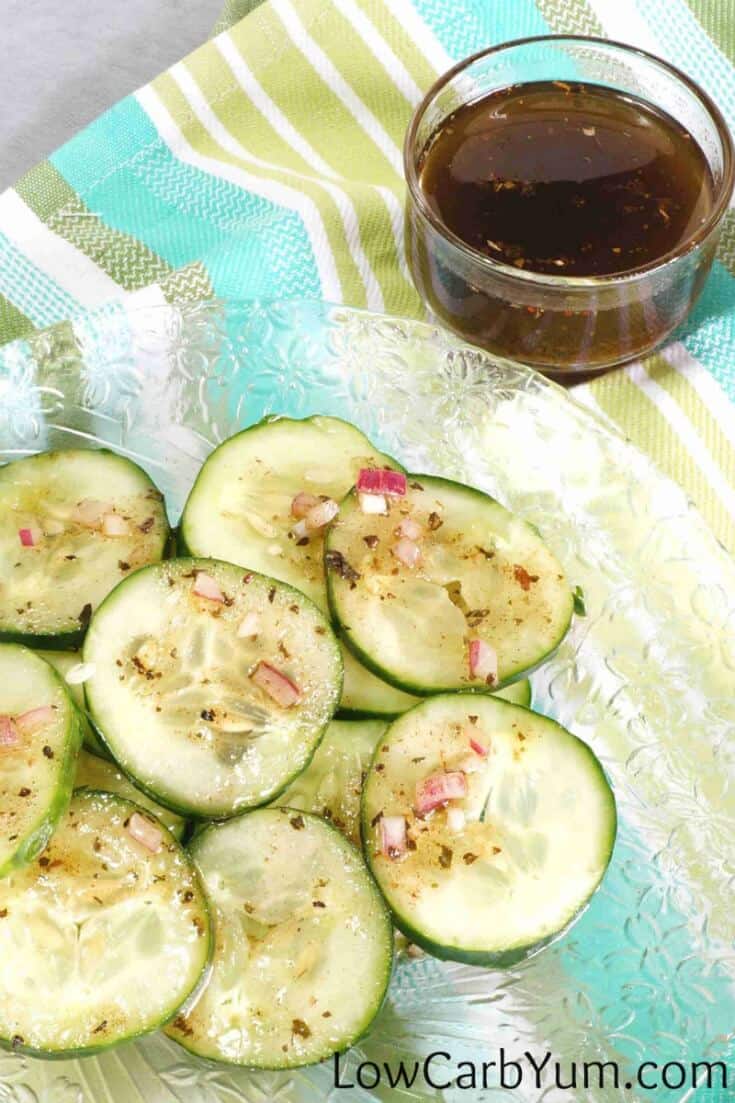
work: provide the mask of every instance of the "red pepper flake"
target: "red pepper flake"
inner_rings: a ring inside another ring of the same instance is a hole
[[[350,565],[341,552],[334,550],[329,550],[325,556],[325,565],[328,570],[336,571],[342,579],[352,582],[360,579],[361,575]]]
[[[540,579],[538,575],[531,575],[523,566],[516,564],[514,567],[514,577],[523,590],[527,592],[530,588],[531,584],[536,582]]]
[[[451,867],[453,856],[453,850],[445,845],[442,845],[439,860],[440,867],[447,869]]]

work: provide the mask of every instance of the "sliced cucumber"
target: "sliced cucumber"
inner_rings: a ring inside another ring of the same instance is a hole
[[[145,472],[130,460],[104,450],[72,450],[44,453],[12,462],[0,469],[0,638],[42,648],[65,649],[80,645],[92,612],[121,578],[134,569],[162,558],[169,532],[162,496]]]
[[[344,669],[344,682],[342,696],[340,702],[340,714],[346,717],[378,717],[391,718],[404,712],[421,699],[388,684],[361,664],[348,648],[342,645],[342,653]]]
[[[176,839],[180,841],[184,834],[186,822],[183,818],[158,804],[133,785],[126,776],[119,771],[115,764],[83,749],[78,759],[74,785],[75,789],[86,788],[112,793],[138,804],[157,817],[167,828]]]
[[[398,689],[379,678],[359,662],[346,647],[342,646],[342,653],[344,669],[344,683],[339,712],[340,718],[351,719],[381,717],[387,720],[401,714],[424,699]],[[527,707],[531,705],[531,684],[527,678],[497,690],[494,694],[502,699]]]
[[[407,496],[389,501],[390,512],[386,515],[364,514],[354,489],[340,504],[340,510],[326,537],[329,603],[345,641],[361,661],[383,679],[407,692],[422,694],[469,688],[488,691],[513,681],[545,659],[562,641],[573,613],[573,596],[560,566],[533,528],[478,490],[434,477],[409,475]],[[470,674],[471,640],[489,652],[497,667],[496,676]],[[396,532],[400,526],[419,524],[421,536],[407,540]],[[418,564],[407,567],[398,553],[419,549]]]
[[[59,676],[47,663],[27,648],[12,644],[0,644],[0,878],[36,858],[44,848],[71,798],[77,753],[81,744],[81,733],[78,713]]]
[[[94,754],[103,757],[108,757],[108,753],[104,745],[95,731],[87,715],[83,683],[74,682],[70,683],[66,682],[66,676],[74,667],[78,667],[82,663],[81,653],[72,651],[56,651],[46,650],[41,652],[41,656],[56,669],[64,680],[66,688],[79,710],[80,722],[84,746]]]
[[[310,764],[274,803],[317,814],[328,820],[356,845],[360,846],[360,806],[363,782],[377,742],[386,729],[385,721],[365,719],[352,721],[336,720],[331,722]]]
[[[556,936],[579,914],[601,881],[611,856],[616,832],[615,799],[598,760],[589,747],[553,721],[488,695],[464,694],[440,695],[415,707],[392,724],[378,745],[363,791],[362,822],[366,857],[400,929],[434,956],[488,966],[506,966],[521,960]],[[435,800],[439,777],[443,785],[447,775],[467,791],[430,811],[424,802],[422,788],[430,778]]]
[[[523,707],[530,708],[532,699],[532,689],[530,680],[524,678],[523,680],[512,683],[494,693],[493,695],[512,704],[519,705]]]
[[[204,1057],[255,1068],[289,1068],[317,1062],[352,1045],[369,1027],[381,1006],[391,976],[393,935],[386,908],[357,851],[335,829],[317,817],[287,807],[260,810],[219,825],[212,825],[196,836],[191,848],[215,912],[216,946],[212,975],[206,988],[191,1010],[179,1016],[166,1032],[190,1051]]]
[[[110,794],[83,790],[77,792],[42,858],[0,882],[0,1039],[14,1049],[44,1057],[84,1055],[159,1028],[174,1016],[202,980],[212,952],[208,905],[196,872],[185,851],[162,826],[134,803]]]
[[[206,461],[190,494],[181,519],[178,542],[183,554],[217,557],[259,571],[297,587],[326,611],[327,600],[323,561],[323,532],[318,530],[299,542],[291,536],[296,521],[291,512],[292,499],[300,492],[341,500],[356,480],[360,467],[385,466],[401,469],[395,461],[377,450],[357,428],[337,418],[317,416],[301,420],[279,418],[266,420],[224,442]],[[410,707],[411,702],[397,691],[381,684],[351,656],[345,663],[345,694],[341,707],[348,712],[359,714],[393,715]]]
[[[85,692],[92,720],[116,761],[137,785],[162,804],[184,815],[210,818],[225,817],[272,799],[307,765],[337,705],[341,691],[342,669],[339,647],[326,617],[303,594],[284,584],[227,563],[211,560],[176,559],[142,569],[120,584],[93,616],[84,648],[84,660],[91,665]],[[291,693],[293,701],[279,704],[272,694]]]
[[[191,554],[224,559],[277,578],[299,588],[326,611],[327,606],[323,562],[323,533],[317,530],[300,543],[290,536],[296,521],[291,512],[292,501],[301,491],[339,501],[355,482],[360,468],[398,464],[377,450],[355,426],[334,417],[316,416],[301,420],[285,418],[268,419],[228,439],[211,454],[201,469],[182,514],[179,537],[180,545]]]

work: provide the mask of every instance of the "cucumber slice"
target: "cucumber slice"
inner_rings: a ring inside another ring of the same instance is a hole
[[[488,691],[518,679],[524,672],[538,665],[559,645],[569,626],[573,610],[573,596],[560,566],[533,528],[478,490],[434,477],[411,475],[406,497],[390,500],[389,515],[363,514],[354,489],[343,501],[325,540],[329,603],[346,645],[378,676],[401,689],[418,695],[467,688]],[[498,666],[495,680],[472,675],[468,663],[472,639],[491,652]],[[420,561],[411,568],[398,558],[398,525],[419,523],[421,536],[401,543],[420,550]]]
[[[347,648],[343,646],[344,684],[339,710],[339,717],[347,719],[356,719],[379,717],[387,720],[403,713],[424,699],[398,689],[379,678],[360,663]],[[498,690],[494,694],[502,699],[527,707],[531,706],[531,684],[527,678]]]
[[[342,653],[344,669],[344,683],[339,709],[340,715],[352,718],[377,717],[391,718],[404,712],[421,699],[388,684],[361,664],[348,648],[342,645]]]
[[[323,532],[318,530],[301,543],[290,537],[297,520],[291,514],[291,503],[300,490],[340,501],[355,482],[361,466],[389,466],[401,470],[394,460],[377,450],[357,428],[335,417],[316,416],[302,420],[284,418],[268,419],[228,439],[213,452],[202,468],[183,511],[178,539],[182,554],[213,556],[251,568],[297,587],[326,612],[328,607],[323,562]],[[411,701],[397,691],[385,687],[352,657],[345,660],[345,694],[341,707],[348,712],[358,714],[393,715],[410,707]]]
[[[495,692],[493,695],[512,704],[515,704],[527,708],[531,708],[532,694],[532,689],[530,680],[525,679],[513,683]]]
[[[78,713],[59,676],[46,662],[27,648],[12,644],[0,644],[0,878],[36,858],[44,848],[71,798],[77,753],[81,744],[81,733]]]
[[[57,649],[76,648],[82,641],[92,612],[120,579],[130,571],[162,557],[169,532],[162,496],[145,472],[130,460],[104,450],[72,450],[44,453],[18,460],[0,468],[0,639],[24,643],[34,647]]]
[[[357,851],[332,827],[315,816],[289,808],[262,809],[225,823],[208,827],[192,842],[192,854],[198,865],[215,914],[216,947],[211,980],[194,1006],[167,1029],[169,1036],[197,1055],[248,1067],[272,1069],[290,1068],[317,1062],[352,1045],[368,1029],[381,1006],[392,972],[393,934],[386,908]]]
[[[108,757],[108,752],[91,724],[86,711],[86,703],[83,684],[74,682],[70,683],[66,682],[66,675],[76,666],[81,665],[82,659],[80,652],[68,651],[56,651],[46,650],[40,653],[43,658],[58,671],[64,681],[67,690],[78,709],[84,746],[94,754],[103,757]]]
[[[182,840],[186,827],[186,820],[158,804],[134,786],[125,775],[118,770],[115,764],[82,749],[78,759],[74,785],[75,789],[87,788],[112,793],[134,802],[157,817],[178,841]]]
[[[616,831],[616,803],[601,766],[589,747],[553,721],[490,696],[464,693],[438,696],[415,707],[391,725],[377,748],[363,791],[362,824],[366,857],[399,927],[412,940],[437,957],[492,967],[508,966],[529,956],[564,930],[584,907],[602,879],[612,854]],[[464,779],[467,793],[429,811],[421,801],[421,787],[429,777],[448,774]],[[382,817],[397,817],[390,826],[406,824],[405,846],[396,845],[391,856],[383,852],[387,824],[381,827]]]
[[[112,794],[83,790],[77,793],[41,859],[0,883],[0,1039],[15,1050],[43,1057],[86,1055],[159,1028],[175,1015],[203,978],[211,953],[211,936],[207,902],[191,860],[171,835],[137,805]],[[149,842],[146,846],[131,834],[142,828]]]
[[[335,720],[330,723],[323,739],[309,765],[274,803],[317,814],[328,820],[356,845],[360,845],[360,806],[363,782],[377,742],[386,729],[385,721],[364,719],[353,721]]]
[[[303,594],[284,584],[227,563],[212,560],[176,559],[142,569],[121,583],[93,616],[84,648],[84,660],[91,665],[85,692],[92,720],[118,764],[151,798],[184,815],[217,819],[271,800],[307,765],[337,705],[341,691],[342,669],[339,647],[326,617]],[[283,691],[293,699],[280,703],[273,697]],[[213,598],[196,592],[211,587]]]
[[[316,416],[301,420],[282,418],[268,419],[228,439],[211,454],[203,466],[192,489],[182,515],[179,533],[180,546],[193,555],[224,559],[277,578],[300,589],[326,611],[327,606],[323,562],[323,533],[318,530],[301,543],[290,537],[296,520],[291,513],[292,500],[301,491],[339,501],[355,482],[360,468],[371,466],[400,466],[376,449],[355,426],[334,417]]]

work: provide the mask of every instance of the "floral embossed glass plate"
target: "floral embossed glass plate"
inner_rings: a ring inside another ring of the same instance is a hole
[[[255,1074],[196,1061],[160,1035],[85,1061],[43,1062],[0,1054],[0,1103],[320,1103],[342,1099],[485,1101],[496,1103],[589,1103],[648,1100],[724,1103],[730,1092],[690,1088],[626,1089],[627,1072],[646,1060],[659,1062],[727,1061],[735,1076],[735,963],[733,901],[735,878],[735,566],[681,492],[628,443],[554,385],[524,367],[496,360],[429,326],[316,303],[202,303],[185,307],[106,307],[0,350],[0,460],[46,448],[105,443],[144,464],[165,492],[175,520],[200,463],[217,442],[270,412],[334,414],[352,420],[411,469],[438,472],[478,485],[536,524],[586,596],[587,612],[549,664],[533,677],[535,707],[554,715],[593,746],[614,782],[621,822],[613,862],[601,889],[572,930],[536,957],[508,972],[487,972],[421,958],[400,960],[386,1005],[369,1037],[341,1061],[342,1082],[354,1083],[361,1060],[397,1068],[444,1050],[429,1067],[436,1086],[466,1074],[447,1088],[429,1085],[419,1069],[412,1087],[391,1088],[385,1071],[377,1088],[336,1088],[332,1063],[286,1074]],[[552,1053],[539,1085],[525,1057],[522,1086],[502,1088],[492,1067],[482,1088],[482,1062],[498,1061],[501,1047],[507,1059]],[[555,1061],[567,1083],[572,1062],[620,1062],[620,1086],[578,1083],[577,1089],[555,1087]],[[463,1062],[475,1062],[479,1079],[471,1090]]]

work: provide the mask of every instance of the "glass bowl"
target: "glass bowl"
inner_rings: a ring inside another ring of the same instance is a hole
[[[662,60],[628,45],[582,36],[547,36],[520,40],[487,49],[457,64],[436,82],[416,110],[404,141],[404,166],[407,183],[406,232],[408,262],[417,289],[433,313],[460,336],[496,354],[524,362],[550,374],[591,373],[649,353],[687,316],[700,292],[713,261],[723,218],[732,196],[734,177],[733,143],[722,114],[706,93],[684,74]],[[470,247],[446,227],[423,193],[420,181],[420,159],[433,133],[452,112],[497,90],[532,81],[572,81],[605,86],[643,100],[673,116],[698,142],[708,161],[714,183],[714,205],[705,223],[677,248],[654,263],[613,276],[569,277],[544,275],[502,263]]]
[[[104,307],[0,350],[0,462],[47,448],[106,445],[144,465],[164,492],[174,524],[201,463],[221,439],[273,412],[302,417],[319,412],[350,419],[413,470],[441,473],[479,486],[535,524],[585,595],[587,609],[554,657],[533,675],[534,707],[560,720],[595,749],[615,787],[620,823],[613,861],[599,891],[571,931],[536,956],[504,972],[401,955],[385,1006],[369,1035],[340,1060],[340,1089],[332,1062],[290,1072],[256,1073],[194,1059],[160,1033],[83,1060],[42,1061],[0,1051],[0,1103],[367,1103],[438,1103],[726,1103],[728,1092],[625,1088],[643,1062],[735,1062],[735,948],[733,944],[733,821],[735,817],[735,565],[681,491],[659,473],[647,458],[557,386],[525,366],[502,361],[457,340],[443,328],[312,302],[267,303],[206,302],[179,307]],[[595,1077],[581,1090],[582,1062],[619,1062],[620,1089]],[[462,1075],[462,1061],[487,1070],[487,1087],[431,1087]],[[500,1053],[523,1068],[523,1082],[516,1090],[499,1084]],[[579,1064],[579,1091],[555,1089],[554,1062],[566,1084],[572,1061]],[[396,1078],[402,1060],[414,1084],[390,1089],[384,1063]],[[552,1054],[538,1086],[527,1053],[539,1064]],[[644,1080],[663,1079],[661,1069],[646,1068]]]

